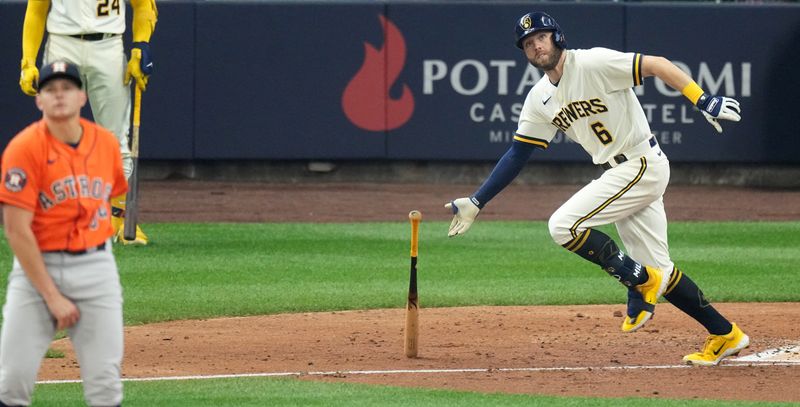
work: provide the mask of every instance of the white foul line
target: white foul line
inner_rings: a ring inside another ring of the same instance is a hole
[[[474,368],[452,369],[405,369],[383,370],[351,370],[341,371],[275,372],[253,373],[209,375],[173,376],[153,377],[130,377],[122,378],[122,382],[136,382],[182,380],[195,380],[237,378],[269,377],[332,376],[359,375],[425,374],[478,373],[514,372],[561,372],[584,371],[646,370],[659,369],[679,369],[694,368],[689,365],[635,365],[633,366],[567,367],[532,367],[510,368]],[[800,362],[775,362],[741,363],[729,361],[721,363],[718,367],[743,367],[759,365],[784,366],[800,366]],[[70,380],[51,380],[37,381],[36,384],[50,384],[81,383],[80,378]]]

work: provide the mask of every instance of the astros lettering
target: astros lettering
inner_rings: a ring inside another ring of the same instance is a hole
[[[71,175],[54,181],[49,188],[49,194],[45,191],[40,191],[38,198],[43,210],[47,211],[55,205],[59,204],[68,199],[76,199],[79,195],[84,198],[90,197],[96,200],[105,201],[109,199],[112,189],[112,184],[109,182],[104,183],[103,179],[99,177],[93,177],[90,188],[88,175],[79,175],[76,182],[75,176]]]
[[[592,115],[607,112],[608,108],[602,100],[598,98],[593,98],[587,101],[583,100],[571,102],[562,107],[560,112],[553,119],[551,123],[563,131],[567,131],[578,118],[588,117]]]

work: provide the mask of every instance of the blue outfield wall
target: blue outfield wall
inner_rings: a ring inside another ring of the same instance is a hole
[[[571,48],[605,47],[668,57],[688,71],[706,90],[741,100],[744,118],[740,124],[723,123],[725,132],[720,136],[682,96],[652,77],[636,89],[655,134],[673,162],[799,163],[800,136],[791,99],[800,93],[800,79],[793,73],[800,61],[800,5],[756,5],[597,3],[324,2],[320,3],[203,1],[160,1],[159,22],[151,44],[157,67],[143,100],[141,153],[142,159],[216,160],[351,159],[494,161],[507,149],[526,93],[542,73],[530,67],[514,44],[513,27],[518,16],[534,8],[549,12],[562,24]],[[0,147],[27,124],[40,116],[31,99],[21,93],[17,83],[25,2],[0,2]],[[582,149],[558,135],[547,151],[533,158],[546,161],[583,161],[589,159]]]
[[[140,156],[144,159],[192,159],[196,157],[194,153],[195,105],[195,78],[197,66],[194,62],[195,36],[195,6],[193,1],[171,1],[158,3],[159,19],[153,44],[156,71],[143,95]],[[10,2],[4,3],[0,0],[0,96],[0,146],[4,149],[11,137],[30,123],[42,117],[32,98],[22,93],[18,85],[21,54],[21,35],[26,6],[24,2]],[[85,116],[91,117],[91,111],[87,104],[83,112]],[[37,62],[41,63],[42,52],[45,46],[43,41]],[[126,32],[126,43],[130,44],[130,32]],[[127,15],[130,22],[130,7]],[[163,41],[157,43],[159,35]]]

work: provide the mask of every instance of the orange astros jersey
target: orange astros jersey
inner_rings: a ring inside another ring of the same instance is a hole
[[[41,251],[67,250],[79,251],[102,244],[113,234],[110,218],[109,197],[126,193],[128,186],[123,172],[118,141],[110,132],[87,120],[81,119],[83,134],[77,147],[70,146],[53,137],[49,132],[43,119],[33,123],[12,139],[3,154],[2,161],[3,184],[0,188],[0,202],[29,210],[34,213],[32,229]]]
[[[582,146],[592,157],[594,164],[601,164],[643,142],[652,136],[645,114],[632,88],[642,84],[641,61],[643,55],[636,53],[624,53],[604,48],[593,48],[588,50],[566,50],[563,74],[557,86],[552,85],[547,76],[543,76],[528,93],[521,112],[515,140],[530,143],[545,149],[558,131],[562,131],[571,139]]]

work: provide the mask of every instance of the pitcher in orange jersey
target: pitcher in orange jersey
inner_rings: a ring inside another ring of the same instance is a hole
[[[127,192],[127,184],[122,165],[119,143],[111,132],[79,116],[87,99],[77,67],[59,60],[41,68],[36,106],[43,112],[43,118],[29,126],[12,139],[2,156],[2,185],[0,189],[0,201],[3,205],[4,227],[9,245],[15,256],[8,284],[0,342],[0,406],[29,404],[41,361],[56,331],[66,329],[72,341],[82,372],[85,399],[88,405],[120,406],[122,398],[121,365],[123,350],[122,294],[116,263],[111,250],[110,238],[113,234],[109,198]]]

